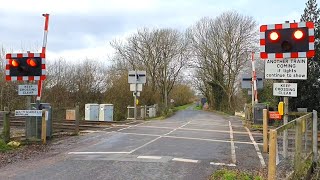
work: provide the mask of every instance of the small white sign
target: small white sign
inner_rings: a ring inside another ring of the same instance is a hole
[[[307,79],[307,58],[288,58],[286,59],[278,59],[280,60],[274,59],[269,59],[265,60],[265,79],[290,79],[303,80]]]
[[[297,97],[297,83],[274,83],[273,86],[273,95],[276,96],[282,96]]]
[[[146,82],[146,71],[129,71],[128,74],[128,83],[131,84],[138,83],[145,84]]]
[[[41,118],[42,114],[42,110],[15,110],[15,116],[40,116]]]
[[[130,84],[130,91],[136,91],[136,87],[137,89],[137,91],[142,91],[142,84]]]
[[[36,85],[18,85],[18,95],[37,95],[38,93],[38,86]]]

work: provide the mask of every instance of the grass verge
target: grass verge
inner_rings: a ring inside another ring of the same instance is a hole
[[[263,178],[259,176],[255,175],[245,172],[235,170],[221,169],[216,171],[211,175],[210,180],[263,180]]]
[[[191,106],[193,104],[185,104],[187,105],[178,106],[173,108],[174,111],[183,110],[184,110]]]
[[[187,104],[185,105],[179,106],[167,109],[165,112],[163,112],[161,116],[154,118],[148,120],[162,120],[170,117],[175,114],[175,112],[180,110],[184,110],[191,106],[193,104]]]
[[[1,138],[0,140],[0,152],[5,152],[13,149],[11,148],[13,147],[8,146]]]

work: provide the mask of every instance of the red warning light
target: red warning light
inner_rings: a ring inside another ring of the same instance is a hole
[[[10,59],[10,61],[9,61],[11,66],[16,67],[18,67],[20,65],[19,61],[18,61],[15,59]]]
[[[304,33],[300,30],[296,30],[296,32],[295,30],[293,35],[296,40],[299,40],[303,38],[304,37]]]
[[[270,33],[269,36],[270,40],[272,41],[276,41],[280,39],[280,36],[278,32],[274,31]]]
[[[37,63],[34,59],[30,58],[28,59],[27,60],[27,64],[32,67],[36,67],[37,65]]]

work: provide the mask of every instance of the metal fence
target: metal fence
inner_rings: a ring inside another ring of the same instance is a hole
[[[287,124],[281,126],[275,129],[270,129],[269,144],[269,153],[268,176],[268,180],[281,179],[299,179],[299,177],[303,175],[313,162],[316,162],[317,152],[317,112],[313,110],[313,113],[309,113],[305,115],[295,119],[291,121]]]
[[[147,118],[149,118],[156,117],[157,111],[157,106],[155,105],[151,105],[153,106],[137,106],[137,119],[139,120],[143,120]],[[127,120],[130,120],[135,119],[134,116],[134,107],[132,106],[128,106],[127,109]]]

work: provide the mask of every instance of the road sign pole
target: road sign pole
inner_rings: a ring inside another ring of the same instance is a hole
[[[33,133],[32,134],[32,129],[33,125],[35,125],[33,121],[32,122],[31,117],[27,117],[25,127],[25,133],[26,139],[29,139]],[[26,108],[27,110],[31,110],[31,96],[28,95],[26,99]]]
[[[283,140],[283,154],[284,158],[287,158],[288,156],[288,133],[287,128],[285,131],[284,129]],[[284,115],[283,120],[284,122],[282,123],[287,124],[288,122],[288,113],[289,101],[289,97],[284,97]],[[289,83],[289,81],[287,80],[283,80],[284,83]]]
[[[136,103],[137,99],[137,70],[135,70],[135,89],[134,93],[135,91],[134,98],[134,120],[138,119],[137,118],[137,107]]]

